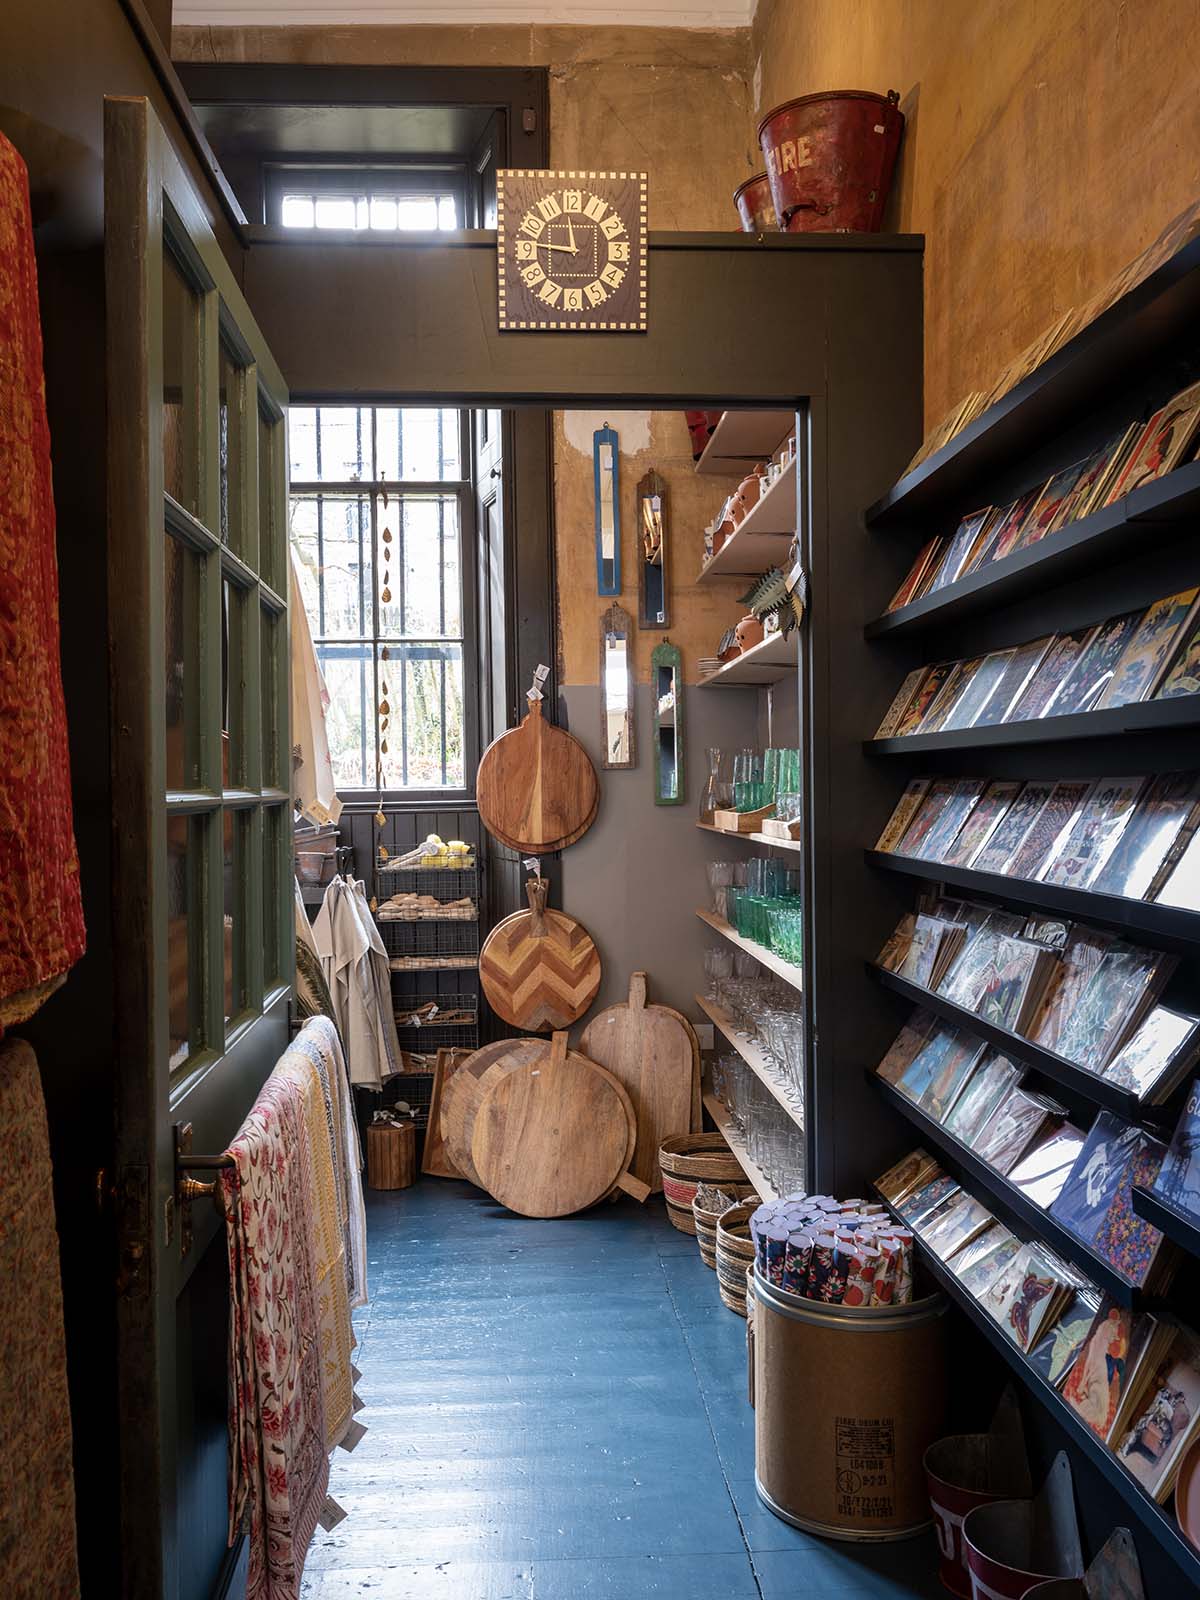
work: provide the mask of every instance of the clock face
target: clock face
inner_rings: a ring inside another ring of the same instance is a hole
[[[646,330],[646,174],[513,170],[497,173],[499,327],[503,330],[637,332]]]

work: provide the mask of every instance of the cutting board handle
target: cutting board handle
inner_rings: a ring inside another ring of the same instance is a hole
[[[636,1178],[632,1173],[626,1170],[622,1172],[616,1181],[616,1187],[639,1203],[644,1203],[652,1192],[649,1185]]]
[[[540,877],[530,877],[526,882],[526,891],[532,917],[529,933],[531,938],[543,938],[548,935],[544,920],[549,883],[547,879]]]
[[[628,1006],[631,1011],[641,1011],[645,1009],[647,1002],[647,975],[645,971],[636,971],[631,975],[628,1002]]]
[[[548,1064],[548,1069],[554,1069],[562,1066],[566,1058],[567,1051],[568,1035],[565,1030],[553,1032],[550,1057]]]

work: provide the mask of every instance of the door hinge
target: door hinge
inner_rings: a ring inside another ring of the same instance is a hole
[[[124,1297],[144,1297],[149,1291],[149,1175],[146,1166],[129,1165],[121,1169],[116,1186],[118,1245],[117,1292]]]

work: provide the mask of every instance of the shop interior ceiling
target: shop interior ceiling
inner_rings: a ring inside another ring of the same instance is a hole
[[[726,0],[714,5],[695,4],[693,0],[659,0],[651,5],[593,3],[589,0],[459,0],[443,5],[434,0],[387,0],[383,5],[355,0],[177,0],[171,18],[176,25],[286,25],[315,24],[465,25],[622,26],[712,28],[750,27],[758,0]]]

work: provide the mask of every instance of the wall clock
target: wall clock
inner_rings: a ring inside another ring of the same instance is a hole
[[[498,286],[500,330],[641,332],[646,330],[646,175],[642,173],[506,170],[497,173]]]

